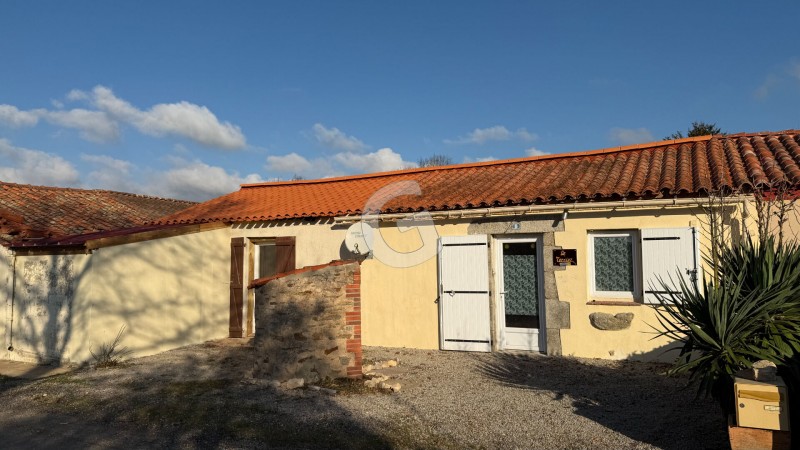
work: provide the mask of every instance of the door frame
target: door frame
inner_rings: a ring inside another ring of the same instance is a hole
[[[546,314],[544,294],[544,255],[541,235],[537,234],[530,235],[507,235],[493,236],[492,266],[494,274],[494,282],[495,288],[493,293],[495,308],[495,326],[497,333],[498,350],[524,350],[542,352],[546,352]],[[529,329],[523,328],[513,328],[505,326],[505,316],[504,299],[502,294],[503,288],[503,273],[502,260],[504,243],[524,243],[531,242],[536,244],[537,271],[537,291],[539,318],[539,327],[537,333],[537,348],[529,348],[509,347],[506,341],[506,332],[521,334],[530,334]]]

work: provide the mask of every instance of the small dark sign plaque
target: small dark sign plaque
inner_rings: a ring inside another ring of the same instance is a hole
[[[553,251],[553,265],[562,266],[573,265],[577,265],[577,249],[557,249]]]

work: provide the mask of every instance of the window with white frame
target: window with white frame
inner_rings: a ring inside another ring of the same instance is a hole
[[[593,231],[589,233],[588,261],[591,290],[590,296],[623,299],[640,300],[646,303],[657,303],[660,296],[673,298],[680,293],[681,278],[687,286],[697,282],[699,251],[697,231],[692,227],[683,228],[656,228],[636,230]]]
[[[639,288],[641,273],[639,266],[638,235],[637,231],[603,231],[589,233],[589,260],[592,295],[603,297],[634,299],[639,297]]]

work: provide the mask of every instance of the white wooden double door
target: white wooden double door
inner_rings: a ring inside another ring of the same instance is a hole
[[[484,235],[441,237],[439,246],[439,295],[441,348],[447,350],[478,351],[492,351],[492,329],[491,298],[495,299],[495,325],[497,332],[499,349],[513,349],[537,351],[544,351],[543,333],[539,331],[544,325],[541,265],[542,254],[538,239],[532,237],[494,238],[494,251],[490,257],[488,236]],[[490,272],[494,273],[494,294],[491,290]]]

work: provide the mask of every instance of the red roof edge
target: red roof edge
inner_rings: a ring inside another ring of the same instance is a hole
[[[13,241],[7,246],[12,249],[17,249],[36,248],[40,249],[49,248],[60,248],[83,247],[89,241],[104,238],[131,235],[144,232],[162,229],[167,229],[184,227],[191,224],[179,223],[181,224],[156,224],[127,228],[111,230],[82,234],[53,238],[32,239],[27,241]]]
[[[753,133],[741,133],[725,135],[708,135],[669,140],[656,141],[625,146],[608,147],[594,150],[565,153],[557,153],[537,156],[469,163],[397,170],[319,179],[278,181],[240,184],[240,189],[259,187],[294,185],[325,183],[360,179],[377,178],[387,176],[411,174],[436,171],[476,167],[495,166],[528,161],[558,159],[582,156],[588,156],[630,151],[644,148],[663,147],[687,143],[710,140],[715,137],[722,137],[729,138],[734,137],[785,134],[800,134],[800,129],[789,129],[775,132],[765,131]]]
[[[262,286],[274,280],[282,278],[287,276],[318,270],[329,267],[352,264],[360,264],[360,262],[356,260],[335,260],[328,263],[319,265],[309,266],[287,272],[280,273],[273,276],[260,278],[252,281],[248,286],[248,289],[250,289]]]

